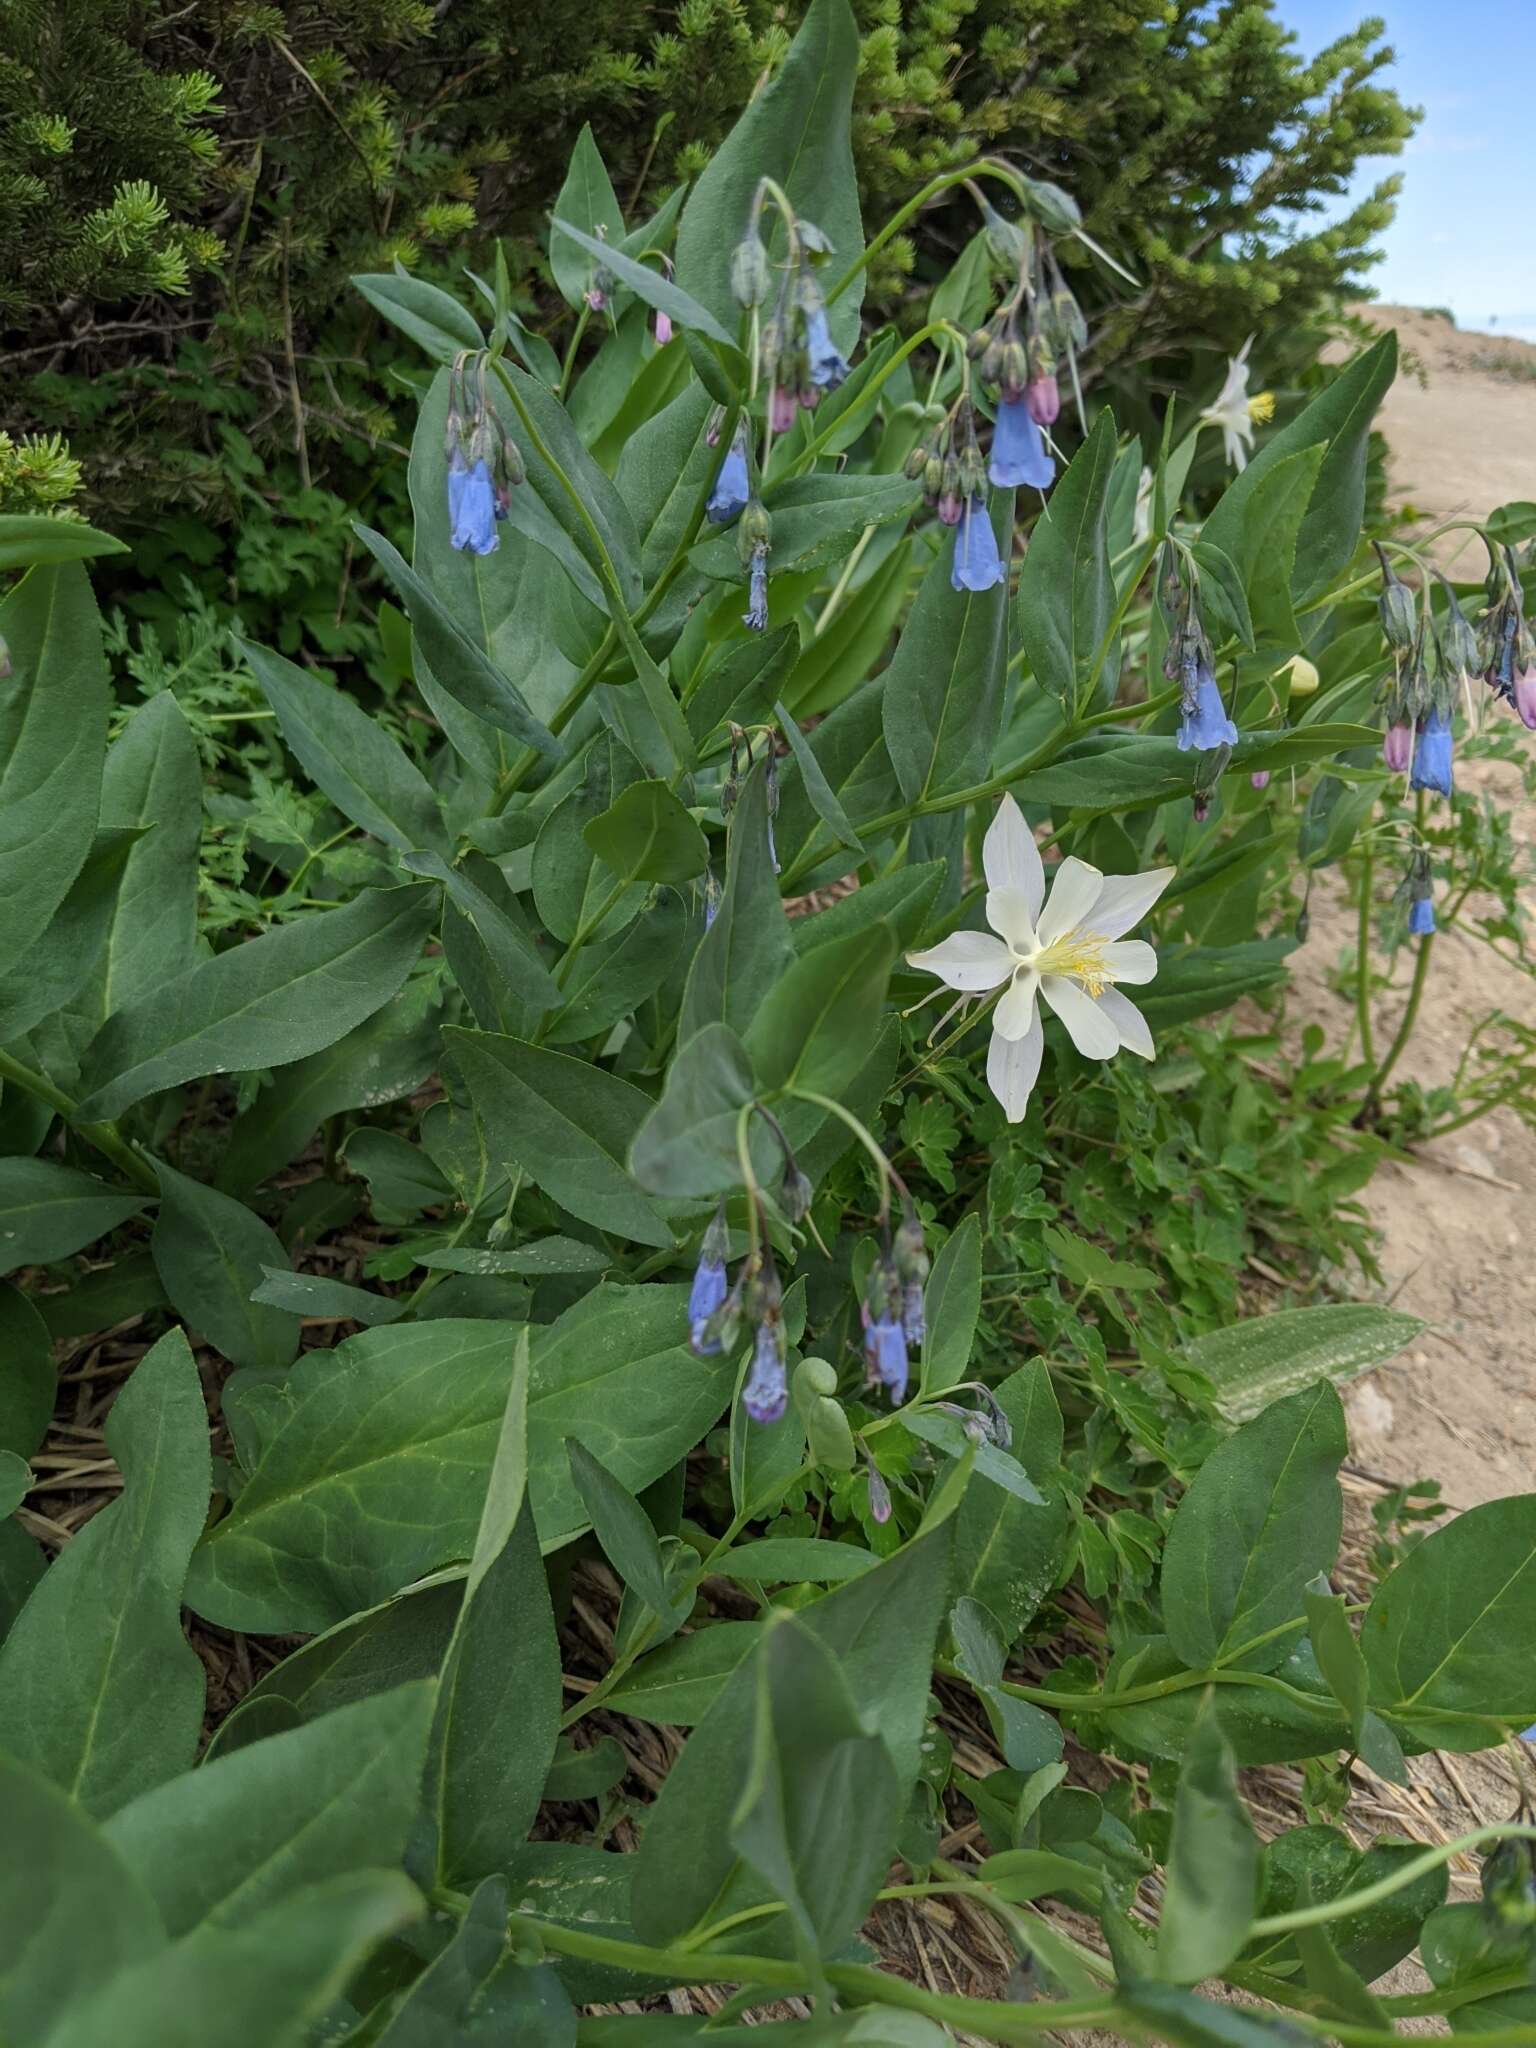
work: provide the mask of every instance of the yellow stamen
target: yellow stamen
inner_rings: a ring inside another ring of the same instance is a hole
[[[1266,422],[1273,418],[1275,410],[1275,397],[1272,392],[1264,391],[1251,396],[1246,400],[1249,417],[1256,422]]]
[[[1080,930],[1068,934],[1043,950],[1033,963],[1040,973],[1064,975],[1078,981],[1091,997],[1097,998],[1113,985],[1113,976],[1103,956],[1106,941],[1096,933]]]

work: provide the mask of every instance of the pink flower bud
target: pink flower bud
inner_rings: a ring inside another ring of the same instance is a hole
[[[605,310],[608,304],[608,298],[606,292],[601,288],[595,285],[584,292],[585,303],[591,311],[598,312]]]
[[[1536,730],[1536,666],[1517,670],[1513,676],[1512,701],[1517,714],[1528,729]]]
[[[1396,773],[1406,773],[1412,759],[1414,739],[1412,727],[1403,721],[1387,726],[1383,739],[1383,758],[1386,766]]]
[[[1250,777],[1251,785],[1255,790],[1263,791],[1267,787],[1270,781],[1270,771],[1265,770],[1252,772]]]
[[[1047,427],[1055,423],[1060,411],[1060,390],[1054,373],[1035,377],[1028,384],[1025,396],[1030,416],[1038,426]]]
[[[937,506],[937,515],[941,523],[952,527],[959,525],[963,512],[963,502],[957,493],[946,492],[939,498]]]
[[[673,327],[670,317],[663,311],[658,310],[655,314],[654,323],[654,333],[657,346],[666,346],[673,338]]]
[[[794,425],[797,407],[796,394],[776,385],[770,397],[770,425],[774,434],[784,434]]]

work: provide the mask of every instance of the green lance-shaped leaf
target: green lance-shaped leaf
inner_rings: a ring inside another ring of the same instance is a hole
[[[107,752],[101,794],[101,826],[142,833],[130,849],[107,933],[83,1002],[70,1005],[85,1012],[93,1031],[107,1015],[189,968],[197,958],[197,859],[202,827],[202,773],[195,740],[174,694],[166,689],[135,711]]]
[[[195,1752],[205,1692],[202,1664],[181,1633],[180,1602],[189,1559],[205,1522],[211,1479],[207,1418],[194,1360],[181,1332],[172,1330],[145,1355],[116,1401],[105,1429],[108,1447],[125,1477],[123,1494],[91,1519],[48,1570],[0,1649],[0,1711],[8,1752],[67,1790],[88,1812],[104,1817],[138,1794],[189,1767]]]
[[[699,1924],[763,1902],[772,1892],[743,1864],[729,1838],[743,1778],[751,1760],[758,1677],[750,1661],[728,1677],[670,1774],[652,1814],[639,1852],[633,1908],[636,1931],[645,1942],[668,1943]],[[880,1735],[890,1756],[902,1801],[916,1783],[935,1639],[944,1607],[951,1564],[951,1519],[862,1576],[836,1587],[799,1617],[800,1624],[839,1660],[842,1677],[862,1723]],[[786,1954],[792,1943],[781,1916],[735,1929],[731,1938],[753,1952]]]
[[[205,1924],[239,1927],[302,1887],[361,1870],[391,1867],[400,1860],[418,1807],[418,1785],[434,1701],[430,1684],[406,1684],[241,1748],[148,1791],[115,1814],[107,1825],[106,1837],[153,1900],[169,1934],[178,1938]]]
[[[1165,1893],[1156,1954],[1157,1976],[1172,1983],[1194,1984],[1225,1969],[1242,1948],[1254,1916],[1259,1875],[1259,1843],[1236,1789],[1232,1754],[1216,1716],[1214,1702],[1208,1693],[1195,1723],[1177,1789]]]
[[[276,714],[284,740],[309,777],[350,821],[403,853],[419,847],[444,852],[448,843],[438,800],[420,770],[394,739],[347,694],[271,651],[246,641],[236,642]]]
[[[175,1312],[235,1365],[279,1369],[289,1366],[298,1350],[300,1326],[297,1315],[252,1301],[268,1267],[288,1268],[282,1245],[270,1227],[237,1199],[195,1181],[162,1163],[158,1168],[162,1198],[151,1242],[156,1269]]]
[[[1068,1547],[1069,1516],[1060,1475],[1064,1425],[1044,1360],[1032,1360],[998,1385],[994,1394],[1009,1421],[1014,1452],[1034,1480],[1045,1504],[1029,1502],[1002,1485],[971,1485],[955,1514],[956,1589],[984,1604],[998,1620],[1007,1642],[1013,1642],[1058,1581]]]
[[[203,1759],[205,1764],[281,1732],[318,1720],[421,1679],[436,1679],[455,1626],[463,1590],[462,1578],[446,1575],[353,1616],[309,1640],[265,1675],[220,1724]]]
[[[365,1871],[301,1890],[239,1927],[208,1925],[118,1974],[93,1997],[71,2006],[48,2037],[47,2048],[98,2048],[109,2039],[115,2048],[164,2048],[173,2041],[192,2041],[220,2048],[301,2048],[361,1964],[378,1946],[410,1925],[425,1910],[420,1894],[396,1871]]]
[[[567,239],[570,229],[594,244],[605,266],[626,232],[623,214],[590,124],[584,123],[575,143],[567,171],[553,209],[549,256],[555,283],[569,306],[581,307],[594,278],[594,258]]]
[[[820,472],[768,486],[763,497],[772,519],[771,567],[775,575],[825,568],[848,557],[867,529],[905,520],[921,503],[921,487],[900,477]],[[742,575],[738,541],[733,533],[715,534],[694,547],[688,560],[701,573],[724,583],[739,583]]]
[[[1358,1748],[1367,1709],[1367,1674],[1364,1656],[1349,1623],[1343,1596],[1334,1594],[1326,1574],[1319,1574],[1305,1589],[1305,1608],[1309,1635],[1320,1669],[1349,1720],[1352,1743]]]
[[[472,1550],[507,1394],[508,1342],[503,1323],[446,1319],[376,1328],[347,1340],[333,1352],[309,1352],[291,1369],[278,1415],[234,1504],[199,1547],[188,1585],[189,1605],[225,1625],[269,1631],[326,1629]],[[564,1439],[574,1433],[635,1494],[672,1467],[714,1425],[729,1400],[735,1369],[731,1360],[694,1360],[688,1350],[685,1285],[596,1286],[552,1324],[533,1330],[529,1417],[529,1484],[542,1545],[552,1549],[582,1531],[588,1519],[570,1477]]]
[[[1419,1318],[1370,1304],[1334,1303],[1252,1317],[1192,1341],[1184,1350],[1189,1363],[1212,1382],[1218,1409],[1228,1422],[1247,1422],[1279,1399],[1322,1377],[1341,1384],[1401,1353],[1426,1327]]]
[[[9,1272],[21,1267],[60,1259],[98,1239],[144,1207],[142,1196],[110,1187],[93,1176],[51,1160],[12,1156],[0,1161],[0,1271]]]
[[[162,988],[147,991],[108,1019],[86,1052],[82,1079],[83,1111],[92,1118],[114,1117],[148,1094],[196,1076],[280,1066],[318,1051],[360,1024],[396,994],[419,954],[435,913],[437,891],[422,884],[403,888],[363,890],[349,905],[283,925],[194,966]]]
[[[1055,485],[1031,536],[1019,581],[1018,627],[1030,668],[1041,686],[1069,707],[1085,708],[1099,678],[1097,667],[1113,613],[1116,595],[1106,546],[1109,491],[1116,458],[1116,432],[1113,415],[1106,406],[1062,478]]]
[[[409,1298],[387,1296],[323,1276],[295,1272],[286,1266],[262,1265],[262,1276],[251,1296],[252,1303],[285,1313],[283,1320],[291,1324],[296,1317],[311,1316],[356,1321],[366,1327],[398,1320],[406,1311]]]
[[[61,2016],[61,2009],[86,1998],[124,1968],[162,1949],[166,1936],[149,1897],[80,1808],[53,1785],[13,1760],[0,1756],[0,1804],[6,1816],[7,1855],[0,1863],[0,2035],[15,2048],[41,2048]]]
[[[1274,1404],[1215,1449],[1189,1487],[1172,1521],[1164,1551],[1161,1594],[1165,1627],[1176,1652],[1192,1670],[1227,1662],[1251,1670],[1274,1671],[1295,1646],[1291,1634],[1278,1634],[1242,1655],[1243,1647],[1303,1614],[1305,1587],[1337,1558],[1343,1507],[1336,1474],[1348,1450],[1342,1405],[1332,1386],[1324,1380]]]
[[[495,661],[455,620],[432,588],[383,536],[360,524],[355,529],[400,594],[434,679],[449,696],[479,719],[541,753],[558,759],[562,751],[559,741],[534,714],[516,686]]]
[[[30,1300],[15,1287],[0,1284],[0,1355],[6,1362],[0,1378],[0,1447],[26,1460],[40,1446],[52,1417],[57,1380],[50,1330]]]
[[[492,1155],[502,1164],[521,1167],[532,1182],[582,1220],[651,1245],[664,1246],[675,1241],[672,1227],[630,1174],[627,1164],[632,1143],[652,1104],[640,1089],[590,1062],[513,1038],[452,1028],[444,1035],[484,1126]]]
[[[1524,1727],[1536,1715],[1536,1495],[1521,1495],[1476,1506],[1424,1538],[1378,1587],[1360,1629],[1373,1708],[1408,1723],[1428,1747],[1479,1748],[1489,1740],[1489,1719]],[[1485,1717],[1475,1726],[1457,1716]]]
[[[797,763],[807,798],[818,816],[829,828],[838,842],[867,858],[867,852],[836,794],[833,790],[805,736],[782,702],[774,702],[773,713]]]
[[[791,956],[791,943],[774,866],[765,768],[760,763],[746,779],[730,819],[725,883],[716,916],[699,945],[685,989],[678,1035],[680,1045],[710,1022],[723,1022],[739,1033],[746,1033]]]
[[[657,269],[640,262],[562,217],[557,206],[551,243],[551,261],[560,282],[560,269],[578,264],[589,278],[597,264],[608,270],[615,279],[651,307],[667,315],[676,326],[698,332],[734,351],[737,341],[706,308]],[[584,257],[573,256],[573,249],[584,253]],[[574,246],[562,250],[562,243]]]
[[[504,360],[496,367],[523,405],[548,455],[540,452],[504,389],[495,390],[496,407],[523,454],[527,481],[513,489],[509,520],[519,522],[524,514],[526,490],[537,500],[546,518],[534,537],[542,538],[549,528],[563,536],[568,547],[559,554],[562,562],[576,565],[578,586],[581,566],[598,582],[606,608],[614,595],[631,611],[640,598],[639,541],[631,515],[607,474],[590,455],[562,403],[531,375]]]
[[[950,1619],[958,1666],[982,1701],[1008,1767],[1028,1775],[1060,1762],[1065,1747],[1061,1726],[1042,1708],[1007,1694],[1001,1687],[1010,1637],[1001,1622],[981,1600],[963,1595],[956,1603]],[[961,1512],[976,1490],[971,1489],[961,1504]]]
[[[464,350],[483,350],[486,340],[477,322],[458,300],[425,280],[389,272],[354,275],[350,281],[372,307],[426,351],[431,358],[446,367]]]
[[[887,1745],[860,1714],[832,1650],[798,1620],[782,1614],[769,1621],[754,1659],[755,1701],[750,1765],[731,1826],[731,1844],[788,1907],[800,1955],[819,1977],[819,1962],[836,1954],[860,1927],[886,1871],[899,1817],[900,1784]]]
[[[1276,468],[1300,452],[1326,442],[1327,449],[1298,532],[1292,590],[1298,604],[1317,594],[1348,563],[1358,543],[1365,502],[1365,479],[1370,429],[1377,407],[1396,373],[1396,335],[1389,331],[1358,357],[1286,427],[1268,439],[1253,461],[1231,482],[1203,528],[1203,539],[1224,550],[1241,568],[1252,552],[1248,527],[1251,506]]]
[[[440,881],[456,909],[472,923],[485,948],[488,960],[510,995],[536,1020],[541,1013],[559,1007],[563,996],[526,930],[516,921],[507,902],[498,902],[490,892],[502,880],[498,870],[478,856],[470,856],[464,867],[453,866],[433,852],[408,854],[405,864],[410,871]],[[475,878],[477,869],[487,887]]]
[[[623,1581],[637,1593],[658,1617],[667,1615],[673,1603],[667,1583],[666,1570],[654,1525],[639,1502],[577,1438],[566,1444],[573,1479],[603,1552]]]
[[[667,1642],[638,1660],[610,1695],[611,1703],[628,1717],[657,1725],[691,1725],[703,1718],[731,1675],[755,1647],[760,1635],[760,1623],[729,1622],[715,1624]]]
[[[891,930],[881,922],[847,941],[833,941],[795,959],[769,992],[747,1032],[746,1045],[763,1089],[806,1089],[835,1096],[846,1086],[871,1052],[878,1033],[895,949]]]
[[[511,1374],[460,1613],[442,1665],[439,1698],[429,1747],[424,1800],[430,1863],[438,1884],[462,1888],[509,1864],[534,1822],[558,1734],[561,1698],[559,1649],[530,1497],[528,1423],[531,1339],[525,1325],[514,1346]],[[508,1740],[508,1707],[516,1711],[516,1738]]]
[[[563,1006],[544,1028],[544,1043],[557,1046],[600,1036],[634,1011],[661,987],[672,982],[690,933],[691,915],[680,894],[666,889],[623,931],[610,939],[586,943],[577,957],[565,981]]]
[[[471,2044],[518,2043],[520,2048],[575,2048],[576,2016],[551,1964],[529,1965],[512,1952],[508,1939],[508,1883],[498,1875],[477,1886],[452,1937],[416,1979],[376,2036],[377,2048],[471,2048]]]
[[[83,521],[62,519],[44,514],[0,514],[0,570],[11,571],[35,566],[55,566],[100,556],[127,553],[126,544],[87,525]]]
[[[64,900],[43,932],[11,968],[0,976],[0,1043],[14,1043],[43,1021],[69,1006],[78,1009],[82,989],[98,974],[106,957],[126,869],[140,835],[132,830],[109,829],[98,832],[91,850]],[[85,1038],[103,1013],[98,1007],[93,1023],[85,1028]]]
[[[966,1378],[980,1309],[981,1287],[981,1235],[979,1219],[974,1213],[963,1218],[936,1256],[925,1290],[925,1334],[922,1347],[921,1390],[925,1398],[940,1393]]]
[[[279,1070],[235,1123],[217,1173],[217,1186],[237,1195],[259,1184],[295,1157],[327,1118],[347,1109],[380,1106],[415,1092],[433,1070],[438,1052],[436,1018],[409,988],[332,1045]]]
[[[1296,2048],[1297,2029],[1285,2020],[1265,2018],[1247,2007],[1237,2008],[1174,1986],[1145,1979],[1129,1979],[1117,1986],[1116,2000],[1150,2028],[1155,2037],[1181,2048]]]
[[[100,621],[86,574],[76,563],[33,568],[0,604],[0,638],[9,648],[13,673],[0,689],[0,971],[15,964],[47,927],[89,853],[97,826],[108,707],[107,669],[102,650]]]
[[[708,841],[691,815],[665,781],[648,780],[629,784],[610,807],[584,825],[582,836],[588,846],[622,882],[682,883],[702,873],[708,864]]]
[[[884,745],[907,803],[938,797],[981,781],[990,771],[1002,716],[1007,660],[1007,591],[1005,582],[981,592],[954,589],[947,545],[929,566],[882,684]],[[1013,493],[992,493],[996,506],[984,516],[1002,520],[1005,535],[1012,517]],[[839,790],[856,822],[861,812],[846,788]]]
[[[1236,636],[1244,647],[1252,649],[1254,645],[1254,628],[1243,577],[1230,557],[1213,543],[1198,539],[1192,544],[1191,552],[1200,572],[1200,591],[1207,628],[1217,642],[1226,633]]]
[[[781,183],[796,211],[819,227],[833,246],[832,273],[839,276],[862,255],[863,237],[851,143],[851,105],[860,52],[858,29],[848,0],[814,0],[774,80],[753,98],[695,186],[679,223],[676,248],[678,283],[730,329],[738,323],[739,310],[731,290],[731,256],[747,230],[757,182],[766,174]],[[846,350],[856,341],[863,290],[862,271],[829,309],[833,338]],[[782,258],[785,240],[771,208],[765,211],[763,230],[771,255]]]

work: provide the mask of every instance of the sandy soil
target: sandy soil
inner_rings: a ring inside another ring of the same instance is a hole
[[[1397,329],[1401,368],[1376,420],[1388,444],[1390,489],[1394,507],[1413,510],[1421,532],[1457,516],[1483,517],[1502,502],[1536,499],[1536,346],[1512,338],[1458,330],[1449,321],[1418,309],[1366,304],[1353,310],[1369,324]],[[1484,564],[1481,544],[1456,534],[1435,546],[1437,558],[1481,577]]]
[[[1432,1325],[1417,1348],[1347,1391],[1353,1451],[1359,1466],[1395,1484],[1424,1476],[1440,1479],[1446,1501],[1464,1507],[1536,1486],[1536,1274],[1527,1237],[1536,1196],[1536,1131],[1504,1110],[1423,1149],[1412,1163],[1381,1168],[1362,1198],[1382,1238],[1385,1297]],[[1408,359],[1378,418],[1388,442],[1391,502],[1420,512],[1425,526],[1458,515],[1482,516],[1502,501],[1536,498],[1536,346],[1456,330],[1443,320],[1408,308],[1360,308],[1375,323],[1396,326]],[[1454,930],[1440,939],[1409,1059],[1425,1084],[1448,1080],[1472,1025],[1496,1007],[1527,1020],[1536,1015],[1536,983],[1496,957],[1481,940]],[[1353,913],[1335,896],[1313,897],[1313,938],[1295,965],[1294,1014],[1318,1019],[1337,1045],[1351,1030],[1349,1007],[1327,984],[1328,973],[1353,944]],[[1479,761],[1459,770],[1463,784],[1518,802],[1519,780],[1505,764]],[[1406,992],[1408,955],[1400,955],[1399,987],[1378,998],[1377,1043],[1396,1026]],[[1518,828],[1531,864],[1522,902],[1536,916],[1536,810],[1523,804]]]

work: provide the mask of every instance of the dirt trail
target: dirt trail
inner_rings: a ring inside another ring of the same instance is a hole
[[[1461,1507],[1536,1487],[1536,1276],[1528,1232],[1536,1209],[1536,1131],[1505,1110],[1425,1147],[1412,1164],[1383,1166],[1362,1198],[1383,1239],[1384,1297],[1432,1325],[1416,1349],[1347,1390],[1353,1455],[1362,1467],[1396,1484],[1421,1477],[1440,1479],[1446,1501]],[[1439,318],[1409,309],[1370,306],[1359,310],[1376,324],[1396,326],[1411,359],[1385,400],[1378,422],[1389,444],[1390,503],[1421,513],[1425,527],[1455,515],[1481,516],[1508,500],[1536,498],[1536,346],[1457,330]],[[1440,937],[1406,1068],[1428,1085],[1449,1080],[1472,1025],[1496,1007],[1524,1020],[1536,1019],[1536,982],[1499,960],[1480,939],[1455,930]],[[1317,1019],[1337,1046],[1350,1032],[1349,1006],[1327,984],[1328,972],[1354,944],[1353,912],[1335,895],[1313,899],[1312,937],[1295,966],[1294,1015]],[[1522,904],[1536,917],[1536,808],[1519,804],[1519,779],[1508,765],[1484,761],[1458,768],[1460,783],[1518,805],[1516,831],[1527,851]],[[1406,994],[1409,953],[1399,955],[1398,986],[1377,1000],[1378,1044],[1395,1029]]]

